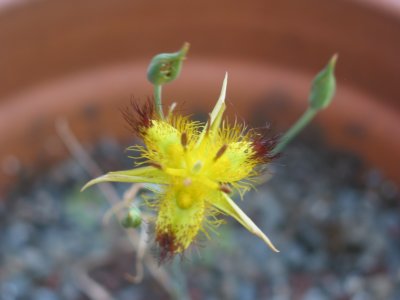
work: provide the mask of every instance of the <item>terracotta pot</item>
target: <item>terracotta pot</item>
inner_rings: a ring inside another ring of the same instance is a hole
[[[383,170],[389,177],[400,184],[400,90],[398,86],[400,42],[400,14],[370,6],[361,1],[284,0],[279,2],[260,0],[251,2],[207,1],[185,4],[180,1],[157,1],[150,5],[142,1],[122,1],[88,0],[78,2],[40,0],[26,2],[0,11],[0,83],[0,181],[3,189],[18,177],[21,166],[35,173],[68,154],[54,131],[54,122],[59,117],[67,117],[76,135],[87,144],[107,133],[122,139],[131,138],[117,108],[128,103],[132,94],[140,99],[152,94],[152,88],[145,78],[147,64],[155,53],[177,50],[184,41],[190,41],[192,47],[179,81],[165,87],[164,98],[185,103],[184,108],[189,113],[199,110],[208,112],[216,100],[225,71],[229,71],[228,101],[231,105],[228,111],[246,119],[255,111],[279,128],[286,128],[305,108],[310,82],[313,76],[327,61],[333,53],[338,52],[340,57],[337,74],[339,88],[334,104],[317,118],[332,144],[357,152],[371,164]]]

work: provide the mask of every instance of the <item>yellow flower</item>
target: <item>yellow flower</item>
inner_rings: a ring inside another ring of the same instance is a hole
[[[133,146],[144,160],[140,165],[148,164],[131,170],[108,173],[87,183],[84,188],[104,181],[153,183],[160,185],[162,192],[158,193],[155,207],[158,211],[156,223],[156,240],[161,250],[161,259],[172,257],[188,248],[200,231],[207,235],[207,228],[218,226],[221,221],[217,218],[221,212],[234,218],[252,233],[262,239],[271,249],[278,252],[268,238],[236,204],[229,196],[234,190],[242,195],[251,188],[257,177],[271,159],[270,151],[274,145],[273,140],[265,140],[261,135],[238,124],[230,125],[223,121],[227,80],[227,75],[224,80],[220,97],[208,120],[205,124],[177,115],[170,115],[164,121],[155,117],[153,106],[149,101],[143,108],[134,103],[135,114],[124,114],[135,132],[143,138],[145,146]]]

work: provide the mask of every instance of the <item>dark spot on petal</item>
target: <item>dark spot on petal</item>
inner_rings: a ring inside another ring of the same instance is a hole
[[[220,190],[225,193],[228,194],[229,194],[233,191],[231,189],[228,185],[224,184],[221,184],[220,186]]]
[[[224,144],[217,152],[214,158],[214,161],[218,160],[225,152],[227,150],[228,146],[227,144]]]
[[[162,165],[156,162],[154,162],[150,161],[149,163],[148,161],[149,166],[151,166],[160,170],[164,169],[163,168]]]
[[[181,135],[181,144],[184,149],[186,149],[188,142],[188,137],[186,132],[183,132]]]

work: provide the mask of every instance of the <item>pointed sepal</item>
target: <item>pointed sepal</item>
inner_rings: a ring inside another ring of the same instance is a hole
[[[226,73],[223,82],[219,98],[214,108],[210,114],[210,118],[208,122],[206,123],[202,132],[201,133],[197,142],[197,145],[200,145],[205,136],[207,131],[210,130],[211,132],[215,132],[217,131],[222,121],[222,118],[226,108],[225,100],[226,96],[227,83],[228,79],[228,73]]]
[[[153,167],[141,167],[143,168],[138,168],[130,170],[110,172],[106,174],[96,178],[88,182],[81,190],[82,191],[93,185],[100,183],[107,182],[115,182],[138,183],[147,183],[164,184],[168,183],[163,173],[159,170]]]
[[[241,224],[249,231],[261,239],[275,252],[279,252],[279,250],[274,246],[270,240],[259,228],[245,213],[241,210],[229,196],[222,192],[221,195],[216,201],[212,203],[215,207],[224,213],[234,218]]]

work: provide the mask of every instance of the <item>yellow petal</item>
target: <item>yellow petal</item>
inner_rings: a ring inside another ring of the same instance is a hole
[[[162,261],[175,255],[182,252],[187,249],[202,227],[205,210],[205,204],[201,196],[201,191],[195,188],[171,185],[160,201],[159,211],[156,223],[156,238],[161,250],[160,256]]]
[[[236,219],[240,223],[249,231],[260,238],[275,252],[279,252],[279,250],[274,246],[270,240],[257,226],[234,202],[229,196],[224,193],[219,193],[223,196],[218,197],[213,200],[212,204],[224,213]]]
[[[141,183],[151,183],[164,184],[168,183],[167,179],[165,178],[159,170],[153,167],[141,167],[143,168],[138,168],[130,170],[111,172],[94,179],[88,182],[81,190],[82,191],[95,184],[106,182],[118,182]]]
[[[253,171],[256,161],[252,159],[253,155],[250,142],[229,142],[226,150],[222,156],[210,166],[210,170],[209,175],[215,181],[228,183],[236,182],[240,180],[244,179],[250,175]]]

